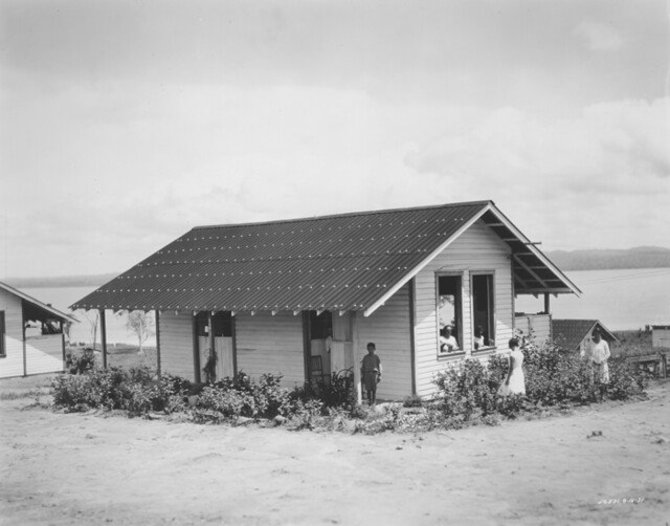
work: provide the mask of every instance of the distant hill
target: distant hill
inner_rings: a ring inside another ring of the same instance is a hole
[[[545,254],[563,270],[591,270],[614,269],[647,268],[670,267],[670,249],[661,247],[638,247],[629,249],[601,249],[566,251],[549,251]]]
[[[603,249],[564,251],[547,251],[546,255],[563,270],[593,270],[670,267],[670,249],[661,247],[638,247],[629,249]],[[107,274],[72,276],[47,277],[9,278],[3,280],[10,285],[19,288],[37,288],[90,286],[91,287],[101,286],[117,276],[116,272]]]
[[[17,288],[40,288],[73,287],[94,287],[102,285],[119,275],[115,273],[109,273],[107,274],[71,276],[45,277],[8,278],[5,283]]]

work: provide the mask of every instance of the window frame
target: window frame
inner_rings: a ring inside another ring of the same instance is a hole
[[[437,328],[435,337],[436,355],[440,358],[452,357],[457,356],[461,357],[466,354],[463,337],[464,313],[463,305],[464,287],[466,271],[440,271],[435,273],[435,289],[434,293],[435,303],[435,323]],[[459,347],[458,351],[444,352],[440,351],[440,311],[439,307],[440,293],[440,278],[444,277],[454,277],[459,278],[460,282],[459,294],[455,301],[454,309],[455,313],[455,322],[457,326],[457,332],[456,337]]]
[[[496,294],[496,273],[494,269],[484,269],[480,270],[473,270],[469,272],[470,284],[470,312],[471,330],[470,345],[473,353],[485,352],[497,349],[497,336],[496,329],[497,325]],[[475,306],[476,308],[474,285],[475,277],[486,276],[490,278],[490,287],[488,291],[488,306],[490,311],[489,320],[490,324],[488,328],[489,340],[493,339],[493,344],[487,345],[475,350],[475,344],[474,340],[477,323],[475,319]]]

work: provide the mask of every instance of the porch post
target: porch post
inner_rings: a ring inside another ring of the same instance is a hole
[[[62,353],[63,363],[63,367],[65,364],[66,357],[65,346],[65,335],[63,330],[64,324],[63,325],[63,320],[59,320],[59,326],[61,337]]]
[[[213,319],[212,312],[208,310],[208,361],[215,353],[215,346],[213,330]],[[216,365],[211,373],[212,380],[216,382]]]
[[[358,350],[360,345],[360,341],[358,323],[358,312],[353,310],[351,314],[352,324],[352,337],[353,341],[352,350],[353,371],[354,375],[354,384],[356,392],[356,403],[360,405],[362,402],[362,391],[360,369],[360,361],[358,358]]]
[[[160,338],[160,330],[159,326],[160,316],[159,311],[157,308],[155,311],[155,318],[156,352],[156,361],[157,373],[159,377],[161,374],[161,361]]]
[[[305,381],[306,384],[311,383],[311,332],[310,321],[311,319],[309,311],[302,311],[303,350],[304,371]]]
[[[545,293],[544,296],[544,311],[546,314],[550,314],[550,295],[549,293]]]
[[[106,322],[105,309],[100,307],[99,311],[100,317],[101,339],[102,354],[103,366],[104,369],[107,369],[107,363],[108,365],[107,356],[107,345]]]
[[[22,349],[23,357],[22,355],[23,365],[23,376],[27,376],[27,358],[26,337],[25,324],[24,309],[24,305],[22,300],[22,314],[21,318],[22,328]]]
[[[197,384],[201,383],[200,364],[200,358],[199,341],[197,319],[197,312],[193,312],[192,319],[192,326],[193,348],[194,372],[194,380]]]

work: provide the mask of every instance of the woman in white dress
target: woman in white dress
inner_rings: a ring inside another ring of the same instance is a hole
[[[498,394],[502,396],[506,396],[514,394],[526,395],[524,372],[522,368],[524,356],[519,347],[519,340],[516,338],[511,338],[508,345],[510,349],[509,360],[509,369],[505,380],[498,390]]]
[[[608,360],[611,355],[608,343],[602,339],[599,329],[595,329],[592,334],[592,344],[588,352],[588,356],[581,355],[588,358],[591,368],[591,381],[598,389],[600,400],[604,398],[610,379]]]

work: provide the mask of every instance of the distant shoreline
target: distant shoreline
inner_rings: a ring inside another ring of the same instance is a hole
[[[622,270],[670,268],[670,248],[658,247],[637,247],[629,249],[600,249],[565,251],[559,250],[545,252],[546,256],[563,271]],[[117,277],[121,273],[104,273],[104,274],[49,277],[37,277],[9,278],[2,280],[15,287],[22,288],[92,287],[98,287]]]

